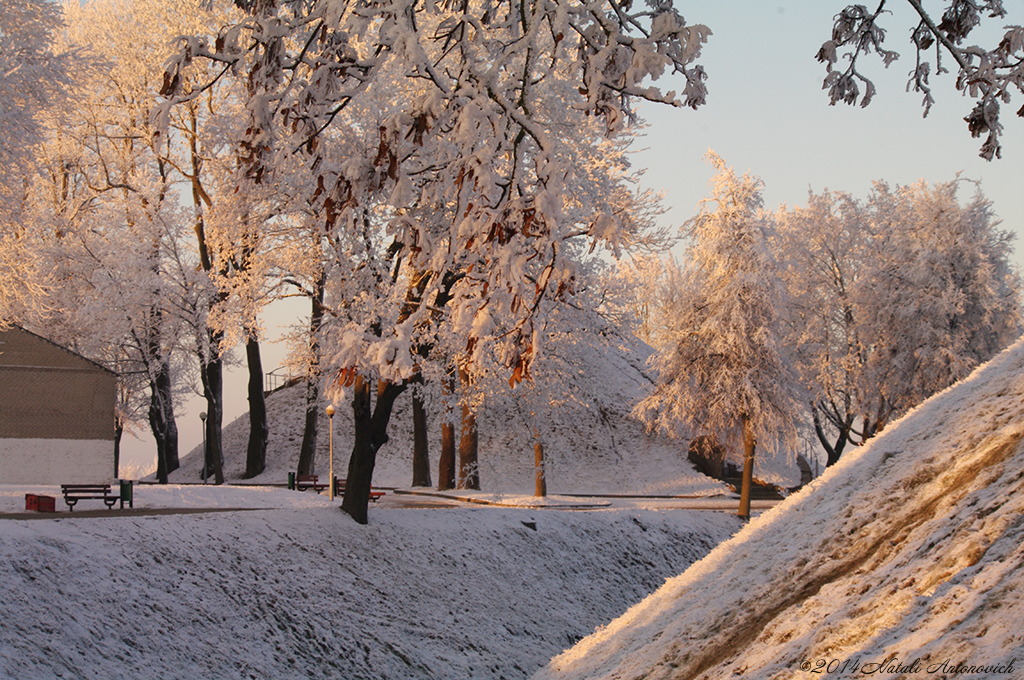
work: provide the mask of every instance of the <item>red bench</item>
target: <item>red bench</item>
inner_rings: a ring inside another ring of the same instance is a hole
[[[343,494],[345,490],[346,480],[335,477],[335,494]],[[375,502],[386,493],[382,491],[372,491],[371,489],[369,496],[369,501]]]
[[[317,492],[319,492],[328,487],[326,484],[319,483],[317,475],[296,475],[295,488],[299,491],[304,491],[307,489],[312,489]]]
[[[318,493],[327,488],[327,484],[320,483],[318,475],[295,475],[295,489],[299,491],[304,491],[307,489],[312,489]],[[347,479],[335,477],[335,494],[340,495],[344,494]],[[386,493],[383,491],[371,491],[369,497],[370,501],[375,502]]]

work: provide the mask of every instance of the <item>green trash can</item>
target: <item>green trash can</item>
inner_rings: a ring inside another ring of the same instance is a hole
[[[120,508],[123,509],[127,501],[129,507],[133,508],[133,480],[119,480],[120,486]]]
[[[296,486],[296,472],[288,472],[288,490],[295,490]]]

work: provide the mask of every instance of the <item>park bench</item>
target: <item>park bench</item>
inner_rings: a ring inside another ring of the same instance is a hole
[[[318,493],[327,488],[327,484],[320,483],[318,475],[295,475],[294,488],[299,491],[304,491],[311,488]],[[340,479],[335,476],[335,495],[343,494],[345,490],[346,479]],[[370,491],[369,501],[375,502],[386,493],[379,491]]]
[[[296,475],[295,482],[295,488],[299,491],[304,491],[311,488],[315,491],[319,492],[327,488],[326,484],[319,483],[317,475]]]
[[[345,490],[346,480],[345,478],[340,479],[335,476],[335,494],[343,494]],[[382,491],[374,491],[370,491],[369,499],[371,502],[375,502],[386,493]]]
[[[62,484],[61,488],[64,499],[69,508],[69,511],[73,511],[74,505],[81,500],[103,500],[108,509],[112,509],[114,504],[121,500],[121,494],[112,494],[110,484]]]

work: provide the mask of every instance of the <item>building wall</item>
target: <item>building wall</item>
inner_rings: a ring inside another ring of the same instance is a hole
[[[113,374],[73,368],[0,366],[0,438],[114,440],[114,404],[116,384]]]
[[[40,337],[16,327],[0,332],[0,484],[26,483],[45,484],[106,481],[114,477],[114,413],[116,393],[116,376],[110,371]]]
[[[58,485],[65,483],[95,483],[112,482],[114,478],[112,441],[98,440],[24,439],[0,439],[0,484]]]

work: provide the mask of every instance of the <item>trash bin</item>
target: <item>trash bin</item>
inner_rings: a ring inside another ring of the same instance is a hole
[[[288,490],[295,490],[296,486],[295,481],[296,483],[296,472],[288,472]]]
[[[133,508],[133,480],[119,480],[120,484],[120,508],[124,510],[125,503],[127,502],[130,508]]]
[[[39,512],[55,512],[55,498],[51,496],[31,494],[26,494],[26,511]]]

